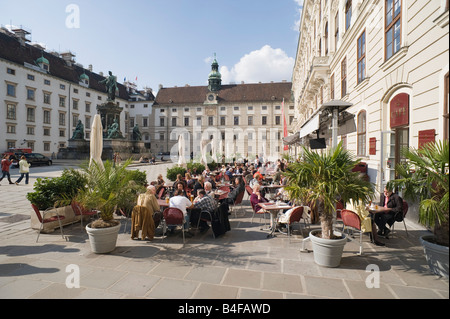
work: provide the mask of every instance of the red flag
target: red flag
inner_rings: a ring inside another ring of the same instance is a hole
[[[283,126],[283,136],[285,139],[288,135],[288,132],[286,120],[284,112],[284,97],[282,103],[281,109],[282,108]],[[284,151],[290,150],[288,145],[284,145]]]

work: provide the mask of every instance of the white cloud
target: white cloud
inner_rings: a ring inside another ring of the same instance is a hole
[[[243,56],[238,63],[234,65],[231,69],[226,66],[222,66],[220,69],[223,84],[236,83],[243,81],[246,83],[256,83],[261,82],[265,83],[273,81],[278,82],[285,80],[290,81],[294,64],[294,58],[288,57],[284,51],[280,49],[272,49],[269,45],[265,45],[259,50],[253,51]]]

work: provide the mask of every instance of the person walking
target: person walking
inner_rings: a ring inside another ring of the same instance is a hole
[[[12,162],[10,160],[10,155],[5,155],[1,162],[2,177],[0,179],[0,183],[6,175],[7,179],[8,177],[9,184],[14,184],[11,180],[9,169]]]
[[[17,186],[21,182],[24,177],[25,177],[25,184],[27,185],[29,182],[29,168],[31,165],[31,164],[27,162],[26,158],[23,154],[21,157],[21,159],[19,162],[19,173],[21,174],[19,178],[15,183]]]

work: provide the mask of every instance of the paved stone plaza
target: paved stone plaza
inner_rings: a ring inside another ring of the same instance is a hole
[[[290,243],[285,233],[273,238],[266,238],[267,230],[261,230],[259,216],[251,223],[252,211],[246,194],[243,203],[244,211],[235,216],[230,215],[231,231],[214,240],[211,230],[187,239],[183,247],[181,235],[175,234],[162,240],[157,236],[152,242],[131,240],[129,230],[131,222],[120,232],[116,249],[110,254],[98,255],[91,252],[86,232],[80,230],[80,224],[65,226],[64,231],[68,241],[62,240],[59,229],[52,234],[40,234],[39,243],[35,243],[38,232],[30,228],[30,214],[34,212],[25,196],[31,189],[36,178],[58,176],[65,167],[76,168],[78,163],[55,160],[55,165],[48,167],[36,167],[31,169],[29,185],[10,185],[4,178],[0,187],[0,299],[61,298],[67,299],[92,298],[118,299],[125,298],[176,299],[292,299],[315,298],[350,299],[410,299],[449,299],[449,282],[429,273],[419,237],[428,232],[411,221],[407,222],[408,238],[401,223],[396,224],[396,235],[386,241],[386,247],[373,246],[364,235],[364,256],[357,256],[358,245],[350,241],[346,246],[340,267],[330,269],[317,266],[314,262],[312,253],[299,252],[303,238],[297,230]],[[135,169],[145,170],[149,181],[154,180],[159,173],[165,175],[168,164],[153,165],[134,165]],[[66,280],[71,272],[65,272],[68,265],[76,265],[80,271],[80,287],[68,289]],[[366,281],[373,286],[379,274],[379,287],[368,288]],[[18,178],[18,170],[12,170],[13,182]],[[376,274],[366,270],[374,267],[380,269]]]

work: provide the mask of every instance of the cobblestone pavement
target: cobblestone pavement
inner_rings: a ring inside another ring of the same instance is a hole
[[[237,217],[230,215],[231,231],[214,240],[211,230],[187,239],[184,246],[180,234],[174,234],[162,240],[158,236],[152,241],[132,241],[129,234],[130,222],[124,230],[125,219],[117,242],[117,248],[110,254],[95,254],[91,252],[87,232],[80,230],[80,223],[66,226],[63,230],[67,240],[62,239],[59,230],[49,234],[42,234],[36,244],[37,231],[30,228],[30,216],[33,212],[25,194],[31,191],[36,178],[58,176],[64,168],[77,168],[78,162],[56,161],[54,166],[31,168],[30,185],[9,185],[5,178],[0,185],[0,299],[52,298],[73,299],[81,298],[94,299],[146,298],[159,299],[299,299],[310,298],[353,299],[449,299],[449,282],[429,272],[419,238],[428,232],[411,221],[407,221],[408,237],[400,223],[396,226],[396,235],[387,240],[385,247],[373,246],[365,235],[363,256],[356,255],[359,248],[355,242],[347,242],[340,267],[336,268],[323,268],[314,263],[313,253],[300,253],[303,236],[295,230],[290,242],[285,234],[279,234],[274,238],[267,238],[267,230],[260,230],[263,223],[257,216],[252,222],[252,212],[246,195]],[[149,182],[160,173],[164,175],[169,164],[152,165],[133,165],[132,169],[146,170]],[[67,288],[66,281],[72,273],[70,265],[78,266],[80,277],[79,288]],[[13,182],[18,178],[18,171],[12,169]]]

